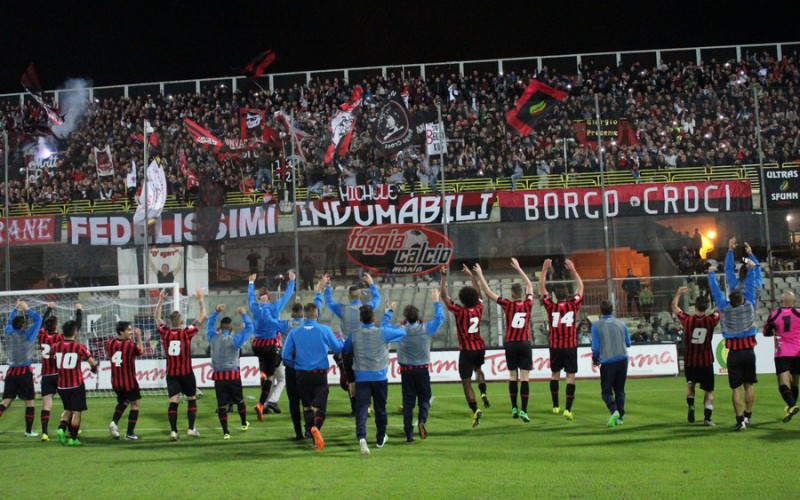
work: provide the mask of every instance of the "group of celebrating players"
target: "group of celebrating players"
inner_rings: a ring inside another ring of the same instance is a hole
[[[430,361],[431,339],[444,321],[442,302],[454,315],[460,352],[458,370],[474,427],[478,427],[483,416],[471,382],[475,375],[483,408],[491,407],[483,369],[486,346],[480,331],[485,295],[504,310],[506,331],[504,344],[512,418],[528,423],[529,375],[533,360],[529,321],[534,303],[533,285],[514,257],[510,264],[523,281],[512,285],[510,298],[502,298],[489,287],[479,263],[462,269],[472,282],[458,291],[459,305],[448,296],[446,267],[442,272],[441,288],[432,290],[434,316],[424,323],[416,306],[406,304],[400,324],[391,324],[398,303],[389,304],[379,326],[374,315],[381,301],[379,290],[368,273],[363,277],[371,298],[364,304],[360,286],[349,287],[347,304],[333,300],[330,276],[322,274],[313,303],[293,305],[289,321],[278,318],[295,290],[293,272],[283,298],[273,301],[265,288],[255,289],[256,274],[250,276],[248,289],[249,315],[243,306],[236,309],[245,327],[235,335],[230,317],[218,318],[226,306],[220,303],[208,317],[202,292],[195,293],[200,312],[193,324],[184,327],[181,312],[171,311],[168,324],[161,319],[165,293],[161,291],[154,315],[165,354],[170,440],[179,440],[177,421],[180,395],[187,397],[188,436],[200,437],[195,425],[197,388],[191,360],[191,341],[205,319],[217,402],[216,411],[225,441],[229,439],[228,413],[236,406],[243,432],[249,428],[239,365],[240,350],[252,336],[262,378],[260,398],[254,409],[259,422],[267,411],[280,412],[273,388],[285,386],[296,439],[313,438],[313,448],[323,450],[325,445],[321,430],[325,420],[328,395],[328,353],[333,353],[349,395],[361,454],[370,455],[366,425],[369,414],[374,412],[377,448],[386,445],[389,343],[396,343],[402,390],[404,431],[407,442],[416,441],[412,414],[418,405],[417,432],[420,439],[427,438],[427,420],[431,402]],[[702,296],[696,298],[694,315],[685,314],[678,304],[687,287],[679,287],[671,306],[686,331],[685,371],[687,387],[688,422],[695,422],[695,384],[704,391],[704,425],[712,426],[714,378],[711,337],[719,323],[729,351],[727,363],[738,432],[751,424],[755,375],[756,296],[762,273],[749,245],[740,276],[733,271],[734,238],[730,241],[725,266],[730,292],[728,298],[721,292],[712,267],[708,280],[718,312],[707,314],[708,300]],[[86,360],[95,374],[99,366],[86,347],[75,340],[83,318],[80,304],[76,305],[75,318],[63,323],[60,334],[51,302],[43,319],[21,299],[11,313],[5,333],[9,363],[0,416],[17,396],[25,402],[26,437],[34,437],[34,390],[32,365],[34,344],[38,339],[42,356],[42,441],[49,441],[48,428],[53,396],[58,392],[64,407],[57,432],[59,443],[79,447],[81,413],[87,409],[81,362]],[[552,412],[572,422],[577,362],[577,321],[585,287],[571,260],[564,262],[575,283],[574,294],[561,282],[548,291],[546,278],[553,265],[549,259],[544,262],[538,285],[541,301],[547,313],[549,328]],[[606,300],[600,305],[601,317],[592,327],[592,360],[600,367],[601,394],[609,412],[608,427],[623,426],[630,335],[624,323],[613,316],[613,305]],[[135,370],[136,357],[143,353],[142,333],[124,320],[116,325],[117,336],[105,345],[117,404],[108,430],[114,439],[122,437],[117,424],[130,406],[125,440],[139,440],[135,431],[141,397]],[[782,307],[770,314],[763,333],[776,336],[776,368],[780,392],[786,403],[784,423],[800,411],[797,404],[800,369],[800,313],[794,306],[794,295],[788,291],[782,294]],[[340,334],[317,322],[323,302],[339,320]],[[561,412],[559,383],[562,371],[566,373],[565,406]],[[25,314],[31,319],[26,329]]]

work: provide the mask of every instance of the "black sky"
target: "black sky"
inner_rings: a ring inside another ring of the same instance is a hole
[[[294,1],[220,1],[54,2],[10,0],[0,7],[0,36],[4,44],[0,60],[0,94],[22,91],[18,79],[29,62],[35,63],[44,87],[52,90],[70,77],[90,78],[96,86],[155,81],[229,76],[260,50],[272,48],[278,56],[269,73],[365,66],[565,54],[569,53],[800,41],[800,1],[747,3],[746,8],[734,7],[740,2],[620,2],[516,1],[448,2],[428,0],[310,2]]]

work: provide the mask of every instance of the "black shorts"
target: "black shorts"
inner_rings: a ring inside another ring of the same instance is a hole
[[[756,360],[753,348],[738,350],[730,350],[727,359],[729,384],[732,389],[737,388],[744,384],[753,384],[757,383],[756,370]]]
[[[15,375],[7,376],[5,383],[2,399],[9,399],[13,400],[18,397],[21,400],[26,401],[35,400],[35,392],[33,380],[33,374],[30,372],[20,375]]]
[[[532,346],[530,341],[514,341],[510,342],[507,342],[505,347],[506,363],[509,371],[522,370],[530,371],[532,368]]]
[[[65,411],[81,412],[87,410],[86,399],[86,392],[85,385],[83,384],[77,387],[64,389],[60,388],[58,389],[58,393],[63,403],[64,409]]]
[[[174,395],[183,394],[188,397],[194,397],[196,394],[196,381],[194,373],[181,376],[167,376],[167,383],[168,395],[171,399]]]
[[[554,373],[559,373],[563,370],[569,374],[575,374],[578,370],[578,365],[577,348],[550,348],[550,361],[551,371]]]
[[[353,367],[354,359],[354,355],[352,354],[342,353],[342,359],[344,372],[348,383],[355,383],[355,376]]]
[[[712,364],[707,366],[685,366],[684,368],[685,376],[687,383],[692,383],[699,384],[702,390],[709,392],[713,392],[715,387],[715,376]]]
[[[48,375],[42,376],[41,381],[41,396],[44,397],[49,395],[53,395],[57,394],[58,386],[57,388],[58,377],[57,373]]]
[[[480,370],[485,361],[485,350],[464,350],[460,351],[458,365],[459,375],[462,380],[471,379],[474,370]]]
[[[327,402],[329,391],[327,379],[327,373],[324,371],[308,371],[296,370],[297,387],[303,407],[315,407],[325,411],[327,406]]]
[[[224,407],[230,404],[237,404],[243,401],[243,389],[241,379],[235,380],[215,380],[214,384],[218,407]]]
[[[131,403],[140,400],[141,396],[140,390],[138,387],[134,389],[129,391],[115,391],[117,398],[117,404],[126,403]]]
[[[791,373],[791,375],[800,375],[800,357],[794,356],[790,357],[786,356],[780,357],[774,357],[775,363],[776,375],[787,371]]]
[[[280,365],[281,361],[281,348],[275,344],[271,345],[253,347],[253,352],[258,358],[260,371],[270,377],[274,376],[276,367]]]

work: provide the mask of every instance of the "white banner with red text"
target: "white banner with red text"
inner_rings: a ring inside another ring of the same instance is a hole
[[[675,344],[656,344],[652,345],[634,345],[629,350],[629,376],[675,376],[678,372],[678,358]],[[430,373],[432,382],[459,382],[458,365],[459,351],[433,351],[431,355]],[[137,378],[142,389],[166,388],[166,360],[137,360]],[[505,381],[508,377],[504,350],[487,350],[483,370],[487,381]],[[88,364],[84,363],[84,376],[86,388],[91,389],[111,390],[109,361],[100,361],[99,380],[90,372]],[[533,368],[530,373],[531,380],[550,379],[549,349],[536,347],[533,351]],[[260,376],[257,357],[248,356],[241,359],[241,373],[244,386],[260,386]],[[599,378],[599,368],[592,366],[590,347],[578,347],[578,378]],[[205,388],[213,387],[212,372],[209,358],[193,358],[193,365],[198,387]],[[395,352],[391,353],[388,379],[390,383],[400,383],[400,373]],[[330,384],[338,384],[340,375],[337,366],[329,355],[328,380]],[[40,366],[37,362],[34,366],[34,380],[37,392],[40,387]],[[4,387],[5,375],[8,367],[4,365],[0,367],[0,390]]]

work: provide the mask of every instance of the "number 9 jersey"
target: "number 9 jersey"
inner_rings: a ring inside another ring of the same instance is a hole
[[[558,349],[577,348],[577,314],[582,302],[582,295],[575,294],[571,301],[561,300],[554,303],[549,294],[541,296],[541,301],[548,315],[549,333],[549,346],[553,349]]]
[[[714,330],[720,319],[719,314],[715,313],[711,315],[689,315],[684,313],[676,314],[684,329],[685,346],[684,365],[692,367],[703,367],[713,365],[714,358],[711,344]]]

